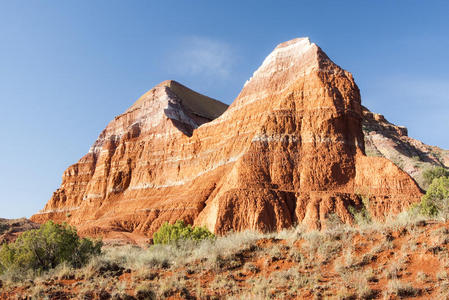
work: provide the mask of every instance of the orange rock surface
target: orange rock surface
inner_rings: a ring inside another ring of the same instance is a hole
[[[197,225],[204,225],[220,235],[230,230],[279,230],[301,222],[312,228],[322,228],[330,214],[336,214],[343,222],[352,223],[353,219],[348,210],[349,204],[360,208],[362,196],[369,200],[369,209],[374,217],[381,219],[387,215],[397,213],[420,199],[421,192],[412,178],[385,158],[365,156],[360,93],[351,74],[333,63],[319,47],[304,37],[282,43],[268,56],[229,108],[224,104],[196,93],[173,81],[163,82],[145,94],[124,113],[115,118],[100,135],[87,155],[64,172],[62,185],[54,194],[43,210],[32,217],[32,221],[43,222],[49,219],[64,221],[76,226],[85,235],[109,235],[141,233],[151,236],[164,221],[174,222],[179,219]]]

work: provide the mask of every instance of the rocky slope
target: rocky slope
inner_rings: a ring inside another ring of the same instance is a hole
[[[39,224],[32,222],[26,218],[16,219],[6,219],[0,218],[0,245],[4,243],[8,243],[14,241],[20,233],[28,230],[35,229],[39,228]]]
[[[407,128],[395,125],[387,121],[383,115],[370,112],[367,108],[363,107],[363,120],[362,124],[365,137],[365,148],[367,156],[379,156],[384,157],[390,160],[403,170],[413,177],[423,190],[427,188],[423,179],[422,172],[430,168],[439,167],[444,167],[449,168],[449,151],[441,149],[435,146],[430,146],[408,136]]]
[[[212,99],[200,95],[173,81],[164,82],[149,91],[124,113],[109,123],[87,155],[64,172],[62,185],[54,194],[43,210],[32,217],[32,221],[43,222],[49,219],[68,222],[78,227],[81,233],[89,235],[101,235],[119,239],[128,238],[137,233],[144,233],[149,236],[165,221],[181,219],[196,225],[204,225],[219,234],[232,230],[254,229],[259,230],[279,230],[300,222],[311,228],[323,228],[329,215],[337,215],[343,222],[352,223],[353,219],[347,206],[363,207],[362,197],[375,218],[382,219],[385,215],[398,213],[413,202],[419,201],[422,192],[411,177],[385,158],[365,156],[360,94],[351,74],[333,63],[320,48],[305,37],[280,44],[265,60],[229,108]]]
[[[258,234],[248,232],[236,233],[221,237],[214,241],[197,244],[187,243],[181,246],[162,246],[145,249],[129,245],[103,248],[103,255],[81,269],[75,269],[60,267],[36,278],[13,282],[6,279],[0,282],[0,299],[125,299],[129,300],[154,299],[337,299],[449,299],[449,223],[414,221],[406,223],[398,222],[359,228],[345,226],[319,232],[305,232],[299,228],[278,233]]]

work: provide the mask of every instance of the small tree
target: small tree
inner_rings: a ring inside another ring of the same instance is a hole
[[[449,170],[442,167],[434,167],[436,168],[427,169],[427,170],[423,172],[423,177],[425,181],[425,185],[428,186],[432,183],[434,179],[442,177],[449,177]]]
[[[207,228],[203,227],[192,227],[190,224],[186,225],[183,220],[178,220],[172,225],[167,222],[163,223],[159,229],[153,236],[153,240],[154,244],[164,244],[175,243],[180,240],[193,240],[198,241],[200,240],[213,238],[215,237]]]
[[[59,225],[49,220],[38,229],[30,230],[23,233],[18,237],[16,241],[10,244],[4,244],[0,250],[0,275],[6,271],[19,272],[25,272],[30,271],[37,273],[51,269],[64,262],[68,263],[74,267],[79,267],[86,263],[91,256],[101,254],[102,241],[94,242],[86,238],[81,239],[77,234],[76,229],[66,224]]]
[[[439,215],[446,221],[448,220],[449,216],[449,177],[441,177],[433,179],[433,180],[426,193],[422,198],[422,200],[419,206],[420,212],[424,215],[432,217],[435,217]]]

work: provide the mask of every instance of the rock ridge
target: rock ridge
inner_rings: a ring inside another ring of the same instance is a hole
[[[408,136],[408,131],[406,127],[392,124],[382,115],[374,113],[363,107],[363,127],[366,150],[366,154],[369,156],[385,157],[394,163],[400,168],[412,176],[422,189],[427,189],[427,184],[423,177],[423,172],[431,168],[440,167],[449,168],[449,151],[435,146],[430,146]]]
[[[276,47],[246,83],[237,98],[229,107],[221,102],[199,94],[173,81],[163,82],[145,94],[124,113],[109,123],[87,155],[64,172],[62,184],[41,212],[32,217],[33,221],[41,222],[52,219],[76,225],[83,234],[127,239],[134,234],[144,234],[150,237],[164,221],[173,222],[180,219],[192,224],[206,226],[215,233],[222,234],[230,230],[280,230],[301,222],[314,229],[325,228],[330,215],[335,215],[345,223],[353,223],[353,217],[348,210],[349,206],[362,207],[362,197],[369,200],[369,210],[375,218],[382,219],[387,215],[397,213],[420,199],[421,191],[409,175],[385,158],[366,156],[364,136],[362,129],[363,115],[359,90],[351,74],[333,63],[321,49],[307,38],[300,38],[283,43]]]

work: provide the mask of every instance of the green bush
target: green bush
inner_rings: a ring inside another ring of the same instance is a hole
[[[427,170],[423,172],[423,177],[425,181],[425,185],[428,186],[432,183],[434,179],[442,177],[449,177],[449,170],[442,167],[436,167]]]
[[[65,262],[74,267],[80,267],[86,263],[90,257],[101,253],[102,242],[98,241],[94,242],[86,238],[81,239],[77,234],[76,229],[66,224],[59,225],[49,220],[39,228],[27,231],[21,234],[15,242],[3,245],[0,250],[0,275],[6,272],[19,273],[30,273],[38,274],[44,271],[54,268],[61,263]]]
[[[361,200],[361,204],[357,207],[350,205],[348,207],[349,212],[351,213],[353,217],[356,224],[360,226],[370,224],[372,221],[371,215],[369,211],[369,205],[370,205],[368,196],[360,196]]]
[[[418,210],[419,213],[425,216],[432,217],[436,217],[439,215],[443,217],[446,222],[449,216],[449,177],[440,177],[434,179],[430,185],[426,193],[422,198],[421,202],[413,207],[413,209]]]
[[[180,240],[192,240],[197,241],[205,239],[211,239],[215,237],[207,228],[203,227],[193,227],[189,224],[187,225],[181,220],[177,220],[172,226],[166,221],[153,236],[153,240],[154,244],[164,244],[175,243]]]

